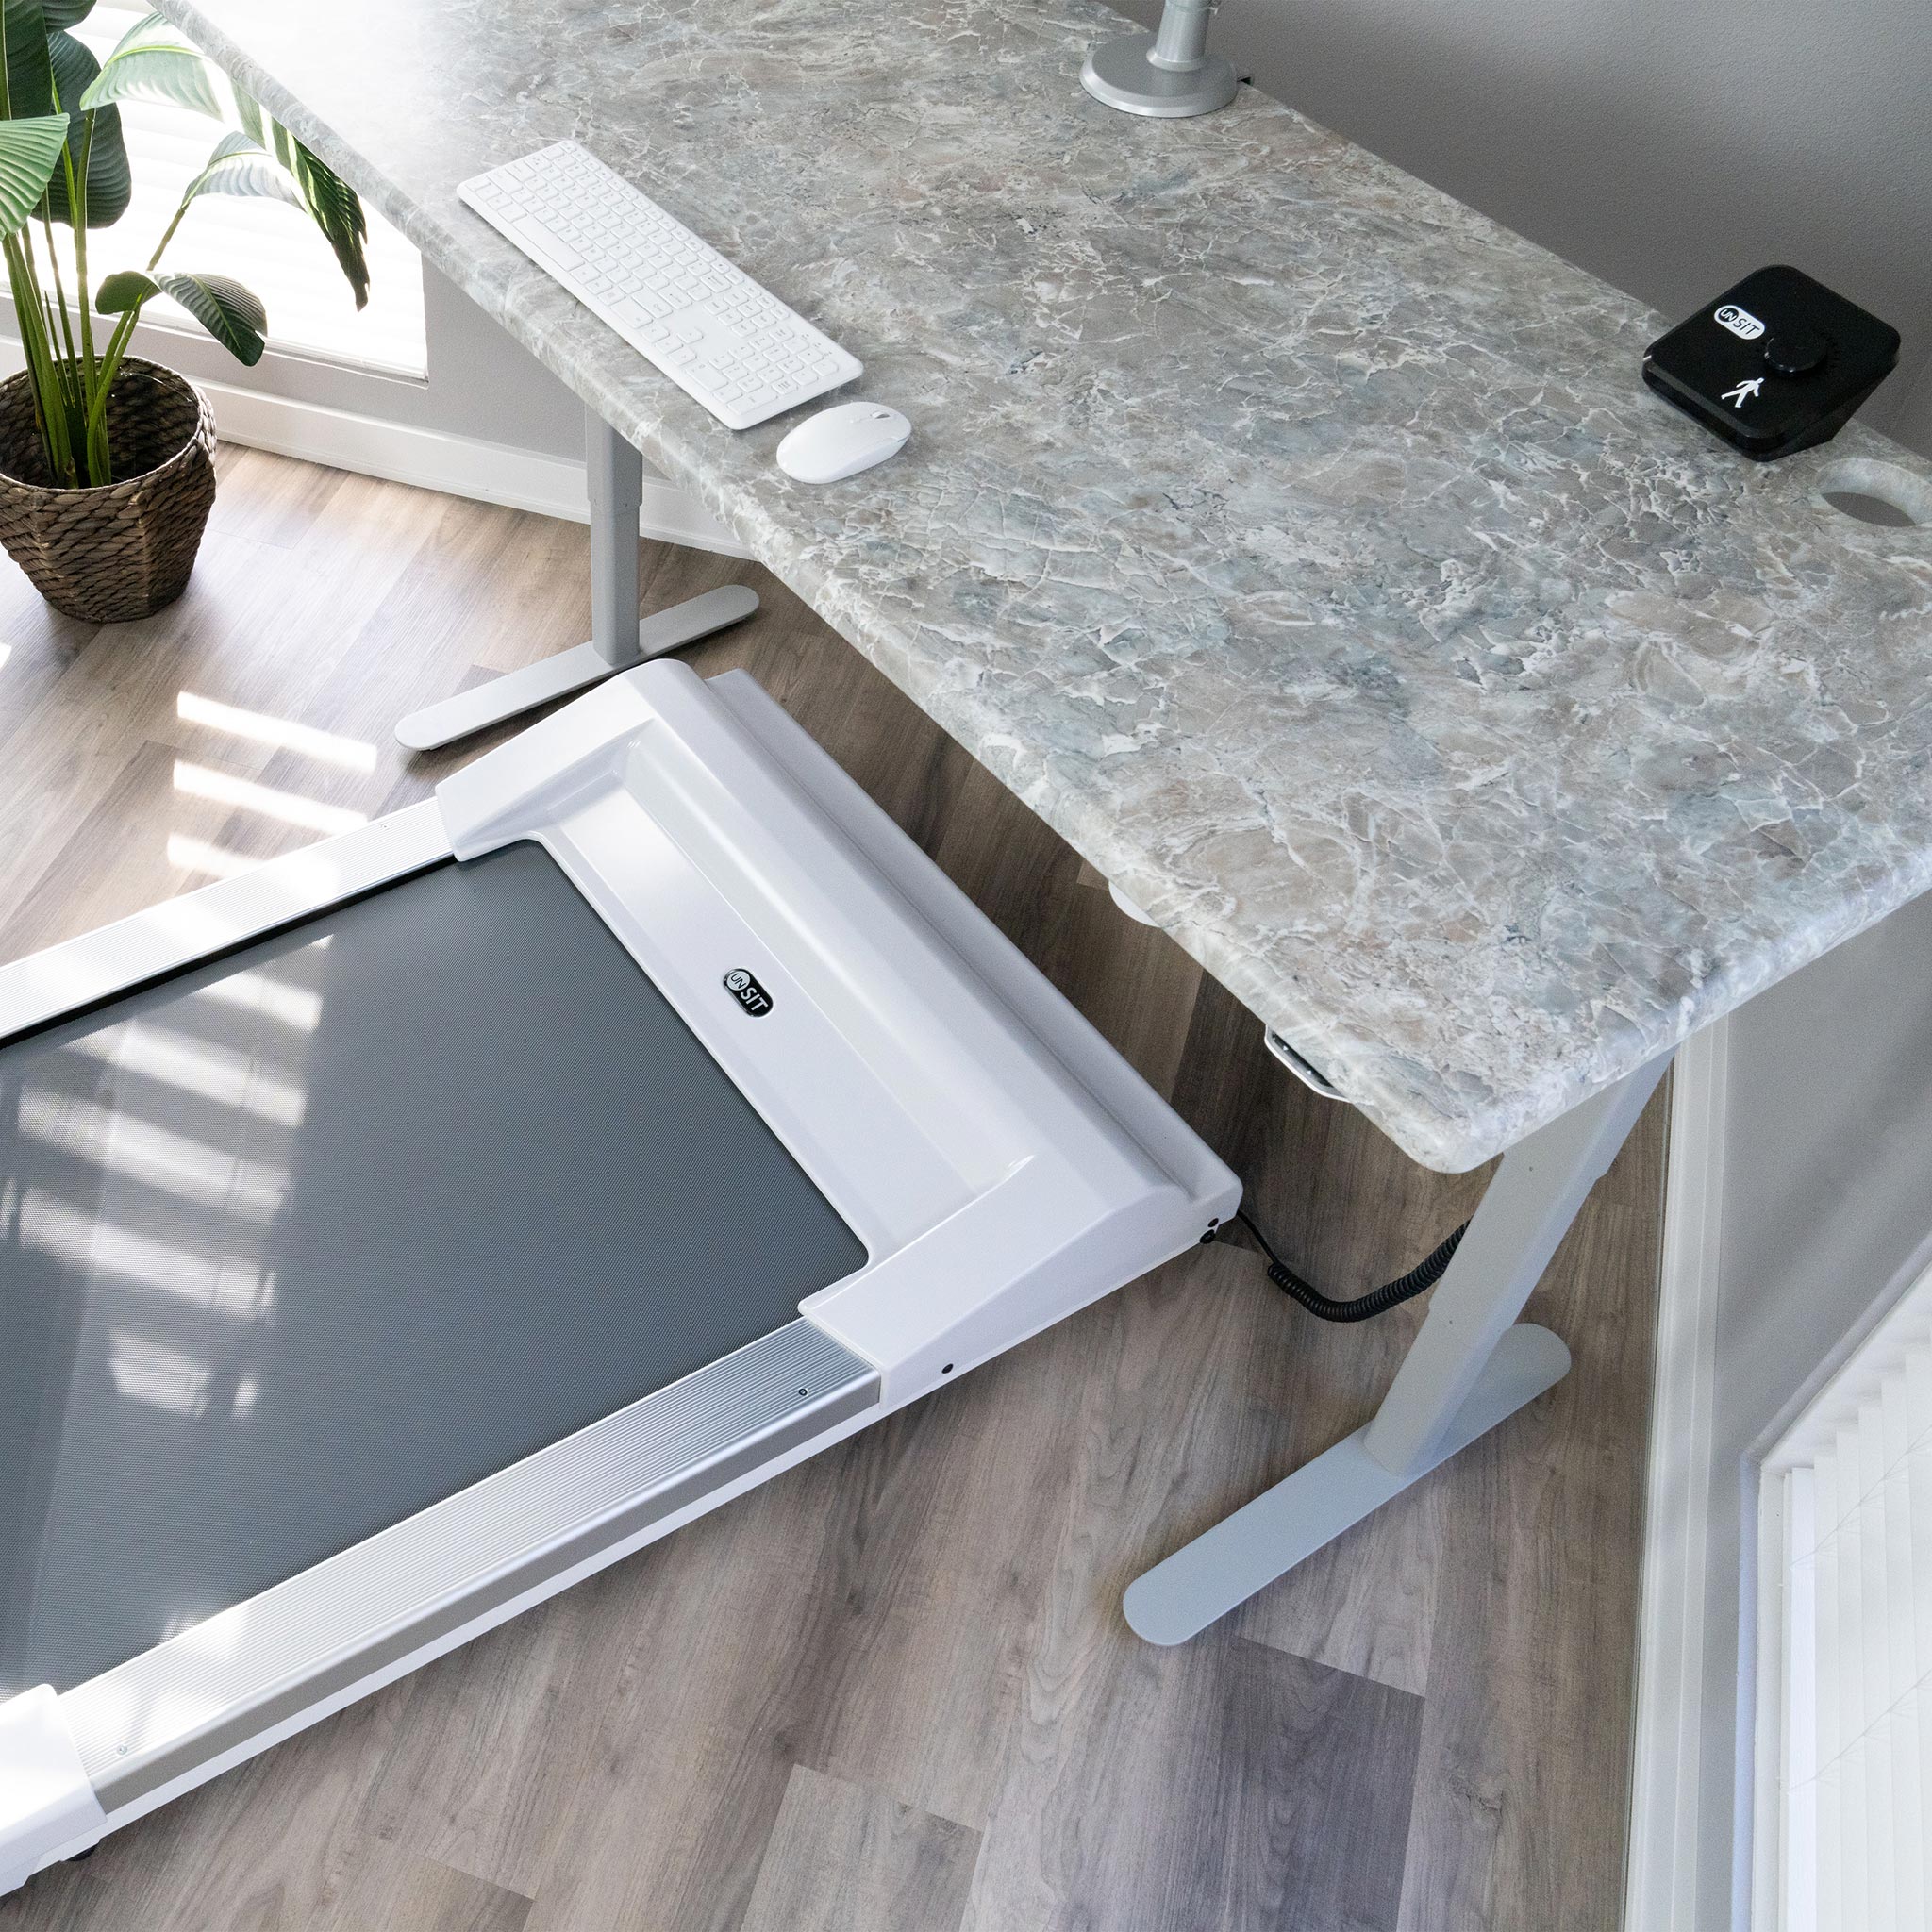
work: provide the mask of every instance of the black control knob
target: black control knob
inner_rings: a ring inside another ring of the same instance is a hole
[[[1769,337],[1763,345],[1762,356],[1766,367],[1776,375],[1794,377],[1812,374],[1825,362],[1830,349],[1829,339],[1817,331],[1801,325],[1788,328]]]

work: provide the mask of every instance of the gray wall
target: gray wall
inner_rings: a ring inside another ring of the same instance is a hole
[[[1846,1347],[1932,1259],[1932,897],[1924,898],[1755,1000],[1731,1019],[1709,1507],[1710,1566],[1706,1608],[1706,1707],[1699,1932],[1730,1926],[1731,1847],[1740,1726],[1739,1671],[1751,1661],[1740,1580],[1751,1557],[1756,1502],[1751,1459],[1791,1417]]]
[[[1932,5],[1923,0],[1225,0],[1212,40],[1268,92],[1672,315],[1687,312],[1755,266],[1790,260],[1877,312],[1906,337],[1905,360],[1863,412],[1872,425],[1932,455]],[[1158,0],[1124,0],[1126,10],[1151,22]]]

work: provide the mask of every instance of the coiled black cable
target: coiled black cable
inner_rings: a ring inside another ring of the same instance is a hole
[[[1283,1262],[1245,1208],[1237,1208],[1236,1217],[1266,1257],[1268,1278],[1309,1312],[1327,1322],[1355,1323],[1380,1315],[1431,1288],[1444,1274],[1469,1225],[1459,1225],[1429,1255],[1409,1272],[1354,1299],[1341,1300],[1326,1295]]]

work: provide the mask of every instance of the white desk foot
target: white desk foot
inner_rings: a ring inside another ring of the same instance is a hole
[[[402,719],[394,729],[397,741],[414,751],[431,750],[488,728],[703,638],[752,615],[759,608],[757,593],[744,586],[727,585],[640,621],[635,652],[613,662],[590,641],[425,708]]]
[[[1392,1472],[1368,1453],[1366,1424],[1141,1575],[1125,1591],[1124,1606],[1128,1625],[1148,1642],[1166,1646],[1187,1641],[1561,1379],[1570,1367],[1570,1351],[1554,1332],[1524,1323],[1506,1331],[1447,1431],[1422,1464],[1402,1474]]]

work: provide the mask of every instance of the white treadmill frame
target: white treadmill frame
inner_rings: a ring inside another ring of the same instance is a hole
[[[0,1705],[0,1890],[859,1428],[1199,1241],[1239,1201],[1239,1182],[1109,1045],[745,673],[705,683],[679,663],[624,673],[444,782],[436,798],[0,970],[0,1041],[38,1028],[446,861],[533,838],[549,852],[867,1248],[864,1266],[805,1300],[795,1322],[56,1697],[44,1686]],[[742,967],[770,991],[771,1012],[748,1015],[723,982]]]

